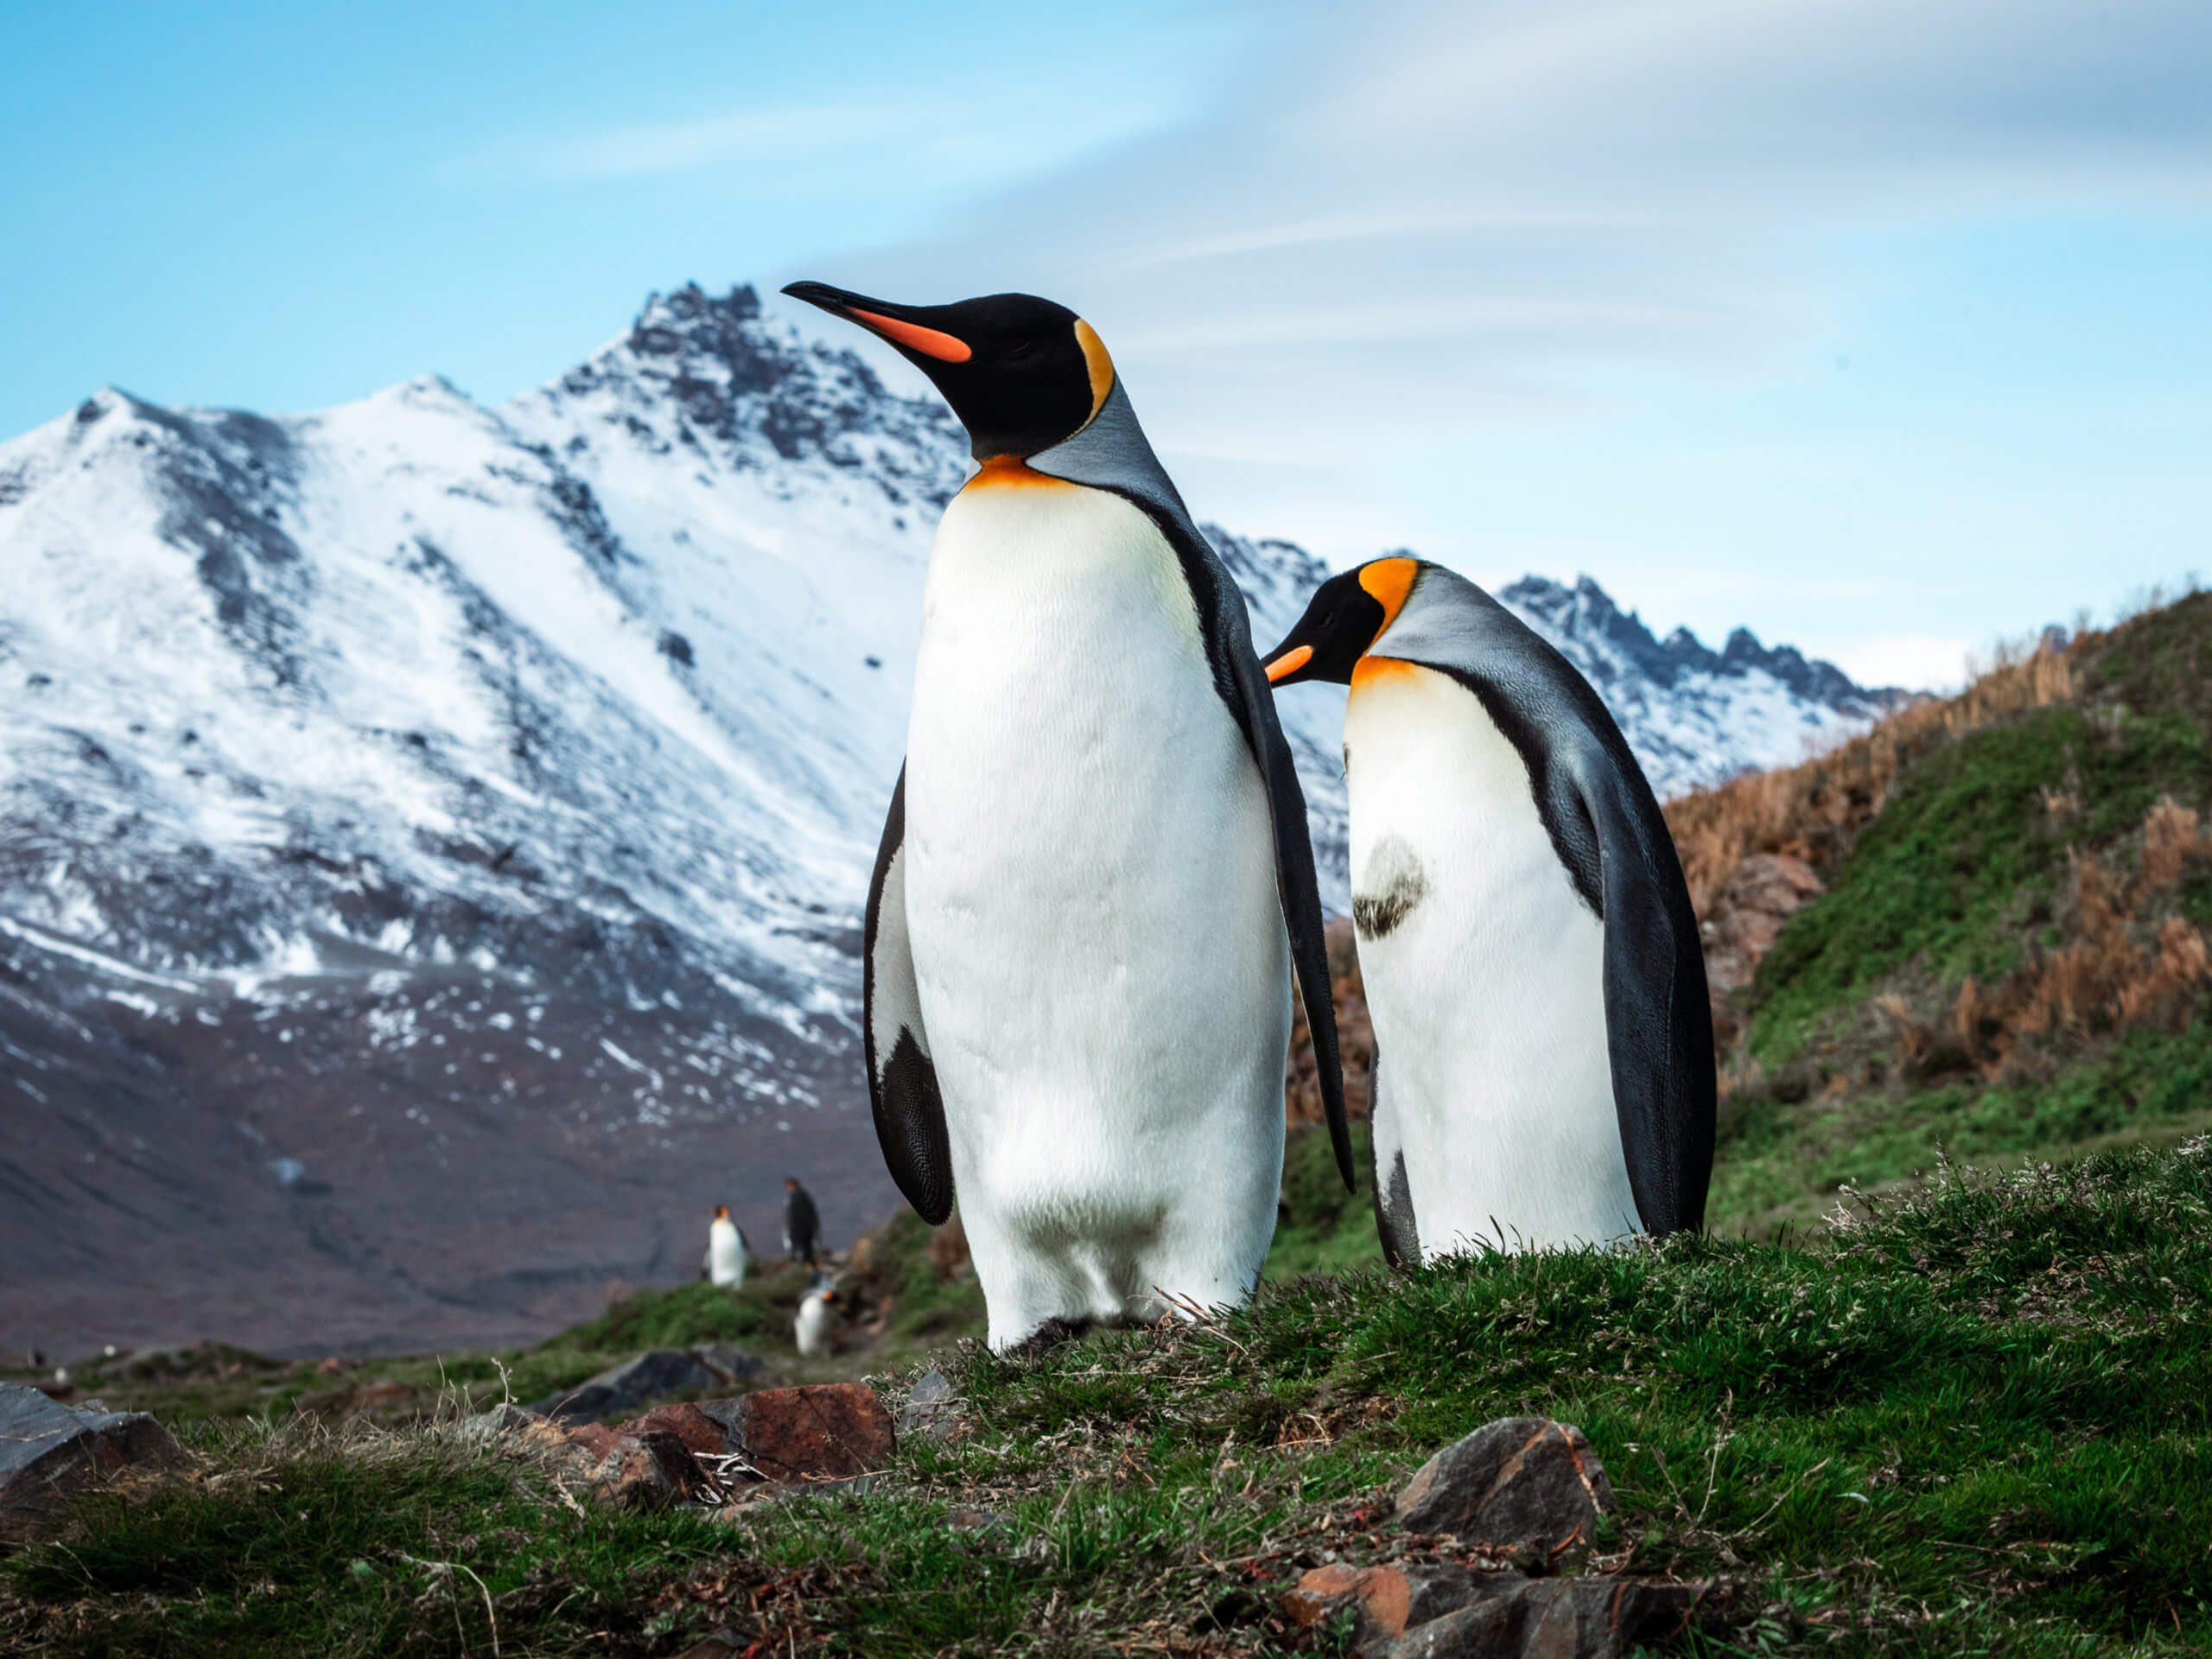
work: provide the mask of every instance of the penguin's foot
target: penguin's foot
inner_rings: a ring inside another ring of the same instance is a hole
[[[1079,1339],[1098,1327],[1100,1321],[1090,1317],[1082,1317],[1072,1320],[1056,1316],[1046,1319],[1030,1336],[1004,1351],[1007,1357],[1035,1357],[1065,1343]]]

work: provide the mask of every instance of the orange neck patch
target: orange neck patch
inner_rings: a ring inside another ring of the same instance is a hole
[[[1399,658],[1365,655],[1354,664],[1350,683],[1351,695],[1357,696],[1362,690],[1386,683],[1403,683],[1423,671],[1418,664]]]
[[[982,462],[978,474],[963,486],[963,492],[987,489],[1071,487],[1066,481],[1032,469],[1023,457],[1009,454],[994,456]]]

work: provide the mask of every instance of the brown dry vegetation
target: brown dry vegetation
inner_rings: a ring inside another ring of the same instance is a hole
[[[1707,919],[1728,878],[1748,856],[1763,852],[1802,859],[1817,871],[1833,865],[1884,806],[1903,771],[1934,747],[2029,710],[2069,701],[2076,694],[2075,659],[2094,650],[2105,635],[2078,638],[2069,648],[1999,652],[1996,663],[1954,698],[1919,698],[1837,748],[1791,767],[1747,774],[1713,789],[1694,791],[1666,804],[1664,811],[1700,922]]]

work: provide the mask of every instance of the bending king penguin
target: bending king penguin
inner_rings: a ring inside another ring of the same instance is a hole
[[[1508,1249],[1600,1243],[1628,1234],[1697,1229],[1702,1218],[1715,1139],[1715,1063],[1700,932],[1671,837],[1648,782],[1599,696],[1562,656],[1487,594],[1446,569],[1403,556],[1377,560],[1326,582],[1268,664],[1275,685],[1314,680],[1348,683],[1345,755],[1355,929],[1376,1043],[1370,1090],[1378,1229],[1387,1256],[1402,1268],[1484,1243]]]
[[[1154,455],[1100,337],[1064,306],[1009,294],[935,307],[901,306],[805,282],[784,291],[877,334],[930,378],[965,426],[980,469],[947,508],[929,563],[906,757],[875,865],[866,918],[866,1048],[874,1122],[893,1179],[925,1220],[943,1222],[957,1198],[997,1350],[1039,1334],[1239,1302],[1253,1290],[1272,1235],[1279,1192],[1291,963],[1298,967],[1339,1169],[1351,1178],[1324,940],[1304,804],[1237,590]]]

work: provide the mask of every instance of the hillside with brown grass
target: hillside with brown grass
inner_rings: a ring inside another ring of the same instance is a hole
[[[2101,630],[2002,653],[1955,696],[1919,699],[1829,753],[1675,798],[1665,807],[1703,933],[1723,1083],[1712,1223],[1729,1230],[1815,1223],[1844,1193],[1910,1183],[1949,1156],[1989,1164],[2055,1159],[2117,1141],[2171,1142],[2211,1123],[2212,844],[2212,594],[2193,591]],[[1332,976],[1356,1114],[1371,1037],[1350,929],[1332,950]],[[1319,1118],[1302,1024],[1287,1095],[1294,1125]]]

